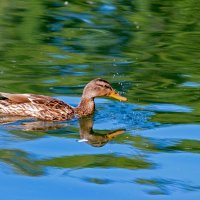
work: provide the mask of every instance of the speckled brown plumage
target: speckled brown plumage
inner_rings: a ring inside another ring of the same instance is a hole
[[[74,114],[74,111],[72,107],[62,101],[47,96],[30,94],[21,94],[24,98],[23,97],[23,101],[20,102],[18,98],[18,93],[16,96],[17,101],[13,100],[15,97],[14,93],[11,99],[10,100],[8,94],[4,93],[4,96],[6,96],[9,98],[2,100],[0,100],[0,112],[5,114],[23,116],[27,116],[34,117],[45,120],[54,121],[61,121],[72,118]]]
[[[80,117],[92,114],[94,112],[95,106],[94,102],[94,98],[98,96],[109,96],[125,102],[126,98],[121,96],[112,88],[108,82],[102,79],[96,79],[91,81],[85,86],[81,100],[80,104],[75,108],[74,108],[62,101],[48,96],[32,94],[20,94],[0,93],[0,113],[11,115],[26,116],[34,117],[39,119],[53,121],[62,121],[76,117]]]

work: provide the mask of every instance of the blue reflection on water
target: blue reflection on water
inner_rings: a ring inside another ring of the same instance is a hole
[[[200,87],[200,83],[190,82],[186,82],[184,83],[180,86],[189,87]]]

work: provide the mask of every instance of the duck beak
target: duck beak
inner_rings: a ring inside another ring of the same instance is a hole
[[[112,91],[111,94],[108,95],[108,96],[116,99],[122,101],[127,101],[127,98],[120,95],[115,91]]]

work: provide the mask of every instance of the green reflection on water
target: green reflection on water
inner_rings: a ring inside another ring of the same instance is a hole
[[[200,81],[199,58],[199,41],[200,35],[199,14],[200,10],[195,0],[175,0],[161,1],[157,0],[113,1],[74,1],[70,0],[66,6],[62,0],[57,1],[47,0],[41,1],[9,0],[11,1],[1,0],[0,5],[0,78],[1,91],[10,92],[38,93],[56,96],[62,95],[75,97],[80,96],[84,85],[90,80],[97,77],[103,77],[112,83],[114,87],[128,97],[130,104],[137,104],[137,113],[147,108],[138,106],[157,104],[169,104],[185,106],[191,110],[187,112],[170,110],[158,111],[154,110],[152,115],[145,122],[150,126],[148,120],[162,124],[199,124],[200,111],[199,104],[199,85]],[[147,161],[141,156],[125,157],[107,153],[97,155],[59,156],[51,159],[35,160],[28,153],[18,149],[0,149],[0,158],[2,162],[14,167],[19,173],[31,176],[45,175],[45,167],[74,168],[100,167],[105,168],[140,169],[152,169],[153,161]],[[131,118],[135,110],[127,104],[122,107],[112,104],[114,108],[104,107],[99,110],[103,112],[113,112],[121,110],[122,114],[117,116],[118,123],[124,123],[129,131],[115,138],[114,143],[127,145],[128,147],[145,155],[170,152],[174,155],[176,151],[191,153],[199,153],[198,140],[192,139],[169,140],[169,144],[164,140],[152,140],[152,135],[146,137],[134,135],[135,127],[127,118]],[[67,128],[57,127],[53,130],[46,129],[26,131],[14,128],[7,133],[13,138],[17,137],[21,139],[33,141],[47,136],[62,137],[73,139],[79,138],[79,127],[71,125]],[[152,191],[151,194],[169,194],[165,189],[165,185],[173,185],[174,181],[169,182],[156,179],[143,178],[137,179],[136,184],[158,186],[159,190]],[[103,125],[97,120],[97,125],[101,126],[100,130],[107,133],[105,121]],[[95,178],[89,182],[104,184],[101,179]],[[143,123],[139,123],[138,131],[144,128]],[[151,123],[151,129],[157,126]],[[186,183],[186,188],[191,188]]]
[[[40,164],[42,164],[46,166],[50,166],[66,168],[93,168],[99,166],[97,167],[105,168],[109,168],[113,167],[131,169],[140,169],[147,168],[151,167],[151,163],[144,161],[144,159],[140,158],[132,158],[120,157],[110,154],[112,155],[106,154],[108,155],[93,155],[73,156],[69,156],[60,158],[56,158],[51,160],[47,160],[38,162]]]

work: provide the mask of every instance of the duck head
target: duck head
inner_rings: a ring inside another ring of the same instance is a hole
[[[96,97],[106,96],[111,97],[118,100],[123,101],[127,101],[127,98],[122,96],[112,88],[112,86],[106,81],[100,78],[98,78],[89,82],[85,87],[83,91],[83,95],[82,97],[86,99],[92,99]]]

